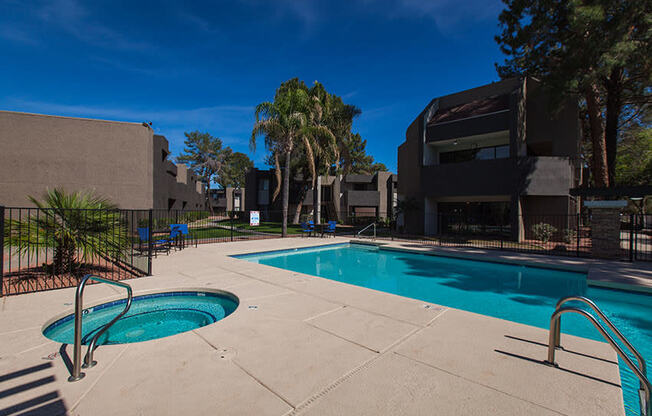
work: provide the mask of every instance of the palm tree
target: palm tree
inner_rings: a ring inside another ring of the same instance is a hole
[[[125,226],[115,205],[108,200],[88,192],[76,192],[68,194],[61,189],[47,190],[44,200],[40,201],[30,196],[30,200],[38,209],[38,215],[32,215],[20,220],[10,220],[5,227],[5,246],[17,247],[18,255],[25,256],[34,255],[36,249],[52,249],[54,253],[53,258],[54,271],[58,273],[73,270],[80,252],[82,261],[87,262],[98,257],[120,259],[130,244]]]
[[[285,158],[282,191],[282,237],[287,236],[287,224],[289,201],[290,173],[290,165],[292,152],[299,140],[304,140],[304,136],[308,133],[308,118],[310,98],[305,89],[300,86],[304,84],[296,79],[292,79],[282,84],[277,90],[273,102],[263,102],[256,106],[255,113],[255,121],[250,142],[253,149],[255,149],[257,136],[265,135],[265,146],[275,157],[278,169],[278,156]]]

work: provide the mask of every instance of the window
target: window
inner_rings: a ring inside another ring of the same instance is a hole
[[[365,184],[355,183],[354,186],[354,190],[357,191],[362,191],[366,190],[366,186]]]
[[[171,210],[173,208],[176,201],[176,199],[168,198],[168,210]]]
[[[458,163],[476,160],[486,160],[508,158],[509,156],[509,145],[503,145],[499,146],[494,146],[471,149],[467,149],[456,151],[446,152],[442,152],[439,154],[440,164],[454,163]]]

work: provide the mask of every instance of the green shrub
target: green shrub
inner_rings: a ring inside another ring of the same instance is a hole
[[[573,243],[576,239],[577,235],[575,230],[570,228],[569,229],[565,229],[564,234],[564,242],[568,244]]]
[[[558,230],[550,224],[546,223],[539,223],[532,226],[532,231],[536,240],[546,243],[551,240],[552,236]]]

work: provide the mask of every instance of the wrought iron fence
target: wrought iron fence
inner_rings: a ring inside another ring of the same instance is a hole
[[[648,214],[622,214],[621,219],[620,227],[621,249],[626,254],[628,261],[652,261],[652,215]]]
[[[82,275],[90,273],[117,280],[147,275],[152,270],[148,250],[139,245],[135,224],[140,217],[147,217],[147,211],[129,210],[109,210],[0,207],[0,295],[23,293],[74,286]]]
[[[258,211],[259,225],[250,224],[250,211],[221,212],[168,210],[70,210],[0,207],[0,296],[73,286],[86,274],[91,273],[117,280],[132,278],[151,274],[153,257],[200,244],[281,237],[282,210]],[[593,256],[591,215],[524,215],[502,218],[412,212],[397,216],[379,214],[375,216],[331,212],[321,217],[321,224],[308,224],[313,218],[312,214],[288,213],[288,237],[333,235],[354,237],[369,224],[375,223],[375,237],[381,239],[417,242],[422,245],[510,250],[518,252],[587,257]],[[620,259],[652,261],[652,215],[622,215],[620,229]],[[422,217],[421,232],[411,233],[406,220]],[[327,232],[328,221],[336,221],[335,232]],[[360,237],[366,237],[370,231],[365,231]]]

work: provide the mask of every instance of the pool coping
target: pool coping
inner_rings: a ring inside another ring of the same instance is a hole
[[[288,249],[279,249],[248,253],[233,254],[228,257],[242,259],[248,256],[263,255],[285,252],[295,252],[332,246],[339,246],[347,244],[374,246],[382,250],[467,260],[510,265],[516,265],[544,269],[582,273],[586,275],[586,281],[589,286],[640,293],[652,294],[652,280],[646,285],[629,282],[608,281],[598,276],[603,270],[597,266],[604,267],[605,265],[617,268],[621,266],[633,267],[630,263],[626,265],[620,262],[562,256],[551,256],[543,254],[533,254],[494,250],[484,250],[480,252],[476,249],[460,249],[442,248],[423,245],[422,248],[415,248],[401,247],[404,242],[367,241],[366,240],[353,239],[346,242],[332,243]],[[510,256],[502,259],[500,255]],[[533,258],[529,256],[539,256]]]

